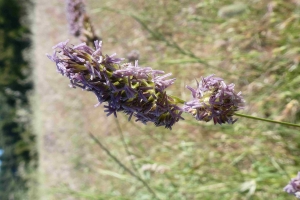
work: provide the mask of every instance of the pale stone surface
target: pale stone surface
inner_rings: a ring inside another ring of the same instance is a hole
[[[80,89],[72,89],[68,86],[69,82],[67,79],[56,72],[55,64],[48,59],[45,54],[52,53],[52,47],[59,42],[64,41],[70,38],[72,44],[79,44],[79,40],[69,35],[67,22],[65,14],[65,8],[64,1],[60,0],[37,0],[35,3],[33,33],[34,37],[33,51],[34,55],[33,65],[35,90],[34,107],[35,112],[34,125],[38,140],[39,155],[40,189],[40,193],[41,199],[74,199],[63,195],[65,188],[76,191],[85,184],[85,181],[90,177],[89,174],[82,174],[80,169],[82,163],[92,162],[96,162],[94,156],[90,154],[91,150],[88,146],[90,139],[87,135],[88,131],[94,132],[98,135],[106,134],[110,131],[112,118],[107,118],[103,112],[102,107],[94,108],[93,105],[97,103],[96,98],[91,94]],[[56,196],[55,193],[61,193]]]

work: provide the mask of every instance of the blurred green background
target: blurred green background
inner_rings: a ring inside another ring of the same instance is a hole
[[[184,115],[185,120],[176,124],[172,131],[149,124],[145,125],[133,121],[127,122],[127,117],[120,113],[117,122],[112,116],[106,117],[102,108],[92,107],[97,103],[95,97],[87,92],[68,88],[68,81],[55,72],[55,65],[48,60],[44,53],[51,53],[51,47],[69,37],[75,46],[80,40],[69,35],[64,2],[59,0],[37,0],[32,4],[22,4],[18,1],[0,0],[1,48],[0,60],[2,72],[0,81],[1,115],[1,194],[0,199],[64,199],[155,199],[153,193],[160,199],[188,200],[199,199],[209,200],[218,199],[238,200],[243,199],[294,199],[282,189],[299,170],[300,129],[240,118],[234,125],[216,125],[196,121],[190,116]],[[300,0],[243,0],[238,2],[231,0],[218,1],[212,0],[173,0],[136,1],[124,0],[86,0],[87,12],[91,17],[96,33],[103,38],[104,53],[110,54],[115,53],[124,58],[132,50],[138,50],[140,54],[139,64],[172,73],[177,80],[167,93],[189,100],[191,95],[184,85],[196,86],[195,79],[212,74],[223,78],[226,83],[235,83],[237,92],[241,90],[246,101],[245,114],[300,124],[299,88],[300,33]],[[132,176],[112,159],[89,137],[88,132],[92,132],[117,159],[148,184],[153,192],[149,192],[144,183]]]

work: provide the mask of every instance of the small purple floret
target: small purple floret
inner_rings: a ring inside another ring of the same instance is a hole
[[[294,178],[289,182],[290,183],[286,185],[283,190],[288,193],[294,195],[299,199],[300,199],[300,172],[298,172],[297,177]]]
[[[185,103],[183,110],[188,113],[192,114],[197,120],[209,122],[207,121],[213,120],[214,124],[220,124],[227,123],[232,124],[238,120],[232,118],[233,114],[238,110],[243,108],[244,104],[244,100],[241,95],[241,92],[236,94],[234,91],[234,84],[226,85],[222,79],[214,76],[214,75],[207,76],[209,77],[202,78],[201,83],[197,82],[197,88],[195,89],[187,85],[187,87],[191,92],[193,99]]]

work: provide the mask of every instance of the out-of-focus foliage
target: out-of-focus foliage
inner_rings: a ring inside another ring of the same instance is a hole
[[[154,199],[152,195],[137,181],[122,169],[85,136],[82,126],[97,135],[117,158],[148,183],[160,199],[185,200],[253,200],[268,199],[285,200],[292,197],[281,190],[299,170],[300,144],[300,135],[297,129],[241,118],[234,125],[214,126],[209,123],[200,123],[188,116],[183,116],[187,119],[175,125],[172,132],[149,125],[144,126],[128,121],[118,114],[122,127],[124,137],[109,123],[100,124],[99,115],[104,116],[99,108],[83,112],[75,108],[80,100],[73,98],[74,91],[68,93],[55,81],[42,82],[46,70],[51,71],[43,66],[42,73],[37,74],[42,84],[37,85],[46,93],[41,93],[42,107],[49,107],[49,102],[56,102],[60,112],[68,116],[62,119],[51,110],[39,114],[49,119],[40,126],[50,126],[50,131],[42,127],[39,141],[45,141],[39,150],[43,153],[40,162],[46,172],[41,185],[49,189],[50,199]],[[212,74],[225,79],[227,83],[235,82],[237,91],[242,91],[247,103],[243,113],[300,124],[299,91],[299,38],[300,0],[241,0],[238,5],[236,0],[217,1],[213,0],[182,0],[178,1],[162,0],[145,1],[141,0],[90,0],[96,27],[101,30],[106,46],[119,53],[119,49],[138,49],[140,53],[140,64],[173,73],[177,80],[169,91],[187,100],[189,93],[183,86],[193,84],[195,79]],[[55,97],[60,100],[47,102],[47,98],[51,98],[44,86],[50,84],[58,91],[63,91],[64,97]],[[42,41],[36,43],[55,38],[52,34],[61,28],[53,22],[53,30],[46,32]],[[45,10],[58,9],[49,3],[45,9],[46,0],[39,6]],[[64,179],[54,177],[53,172],[60,174],[66,173],[65,166],[69,167]],[[60,20],[61,16],[57,14],[56,21]],[[105,125],[108,129],[100,129]],[[65,100],[70,95],[69,102]],[[76,105],[71,109],[71,103]]]
[[[0,175],[0,199],[24,199],[24,192],[26,189],[26,181],[20,175],[19,171],[21,165],[25,164],[25,166],[29,163],[30,159],[34,157],[32,154],[32,148],[34,139],[33,135],[30,131],[29,124],[28,92],[33,87],[29,77],[30,71],[28,63],[24,58],[24,50],[30,46],[28,25],[20,23],[25,16],[25,3],[29,3],[29,1],[24,1],[21,3],[17,0],[0,0],[0,88],[0,149],[4,150],[0,160],[2,161]]]

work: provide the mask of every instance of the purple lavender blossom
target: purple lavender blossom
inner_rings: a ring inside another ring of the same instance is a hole
[[[191,114],[198,120],[207,122],[213,120],[214,124],[219,124],[226,123],[233,124],[237,119],[234,120],[232,117],[235,112],[243,107],[244,101],[242,97],[240,92],[236,94],[234,91],[234,84],[226,85],[222,79],[214,76],[214,75],[207,76],[209,77],[202,78],[201,83],[197,82],[197,87],[198,88],[194,89],[189,86],[186,87],[191,91],[193,99],[190,101],[186,102],[183,108],[184,111]]]
[[[176,100],[166,94],[165,89],[174,83],[174,79],[165,79],[172,74],[165,74],[160,70],[154,70],[149,67],[139,67],[137,60],[134,66],[130,63],[121,64],[122,59],[115,57],[115,54],[109,56],[102,53],[102,43],[95,40],[95,50],[83,43],[79,45],[71,47],[67,45],[68,41],[59,44],[53,47],[55,50],[52,56],[48,55],[49,59],[56,63],[57,69],[62,75],[66,76],[70,79],[71,87],[78,87],[94,93],[98,100],[97,106],[106,101],[105,112],[109,115],[114,114],[116,117],[118,112],[122,111],[129,115],[129,121],[133,116],[137,117],[136,121],[140,121],[146,124],[148,122],[154,122],[156,126],[164,126],[171,129],[174,124],[181,119],[182,109],[176,105]]]
[[[83,0],[65,0],[66,2],[66,8],[67,18],[69,26],[69,30],[71,34],[77,37],[80,36],[82,28],[83,28],[83,24],[85,13],[85,5]]]
[[[288,193],[294,195],[299,199],[300,199],[300,172],[298,172],[298,174],[296,178],[291,179],[291,180],[288,185],[285,186],[283,190]]]

